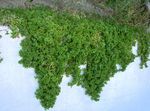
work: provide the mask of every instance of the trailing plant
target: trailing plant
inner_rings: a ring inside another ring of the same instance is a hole
[[[0,18],[1,23],[9,24],[13,32],[14,37],[21,33],[21,35],[26,37],[21,44],[22,48],[20,51],[20,56],[23,58],[18,62],[24,65],[23,66],[27,68],[31,67],[35,69],[36,75],[36,79],[38,80],[39,86],[35,93],[38,100],[40,100],[42,106],[46,109],[53,107],[56,99],[60,92],[60,87],[59,85],[61,82],[64,74],[72,76],[72,80],[68,83],[70,86],[75,85],[81,86],[86,89],[86,93],[90,96],[92,100],[98,101],[100,93],[103,87],[116,72],[125,70],[128,64],[132,62],[136,56],[132,52],[132,47],[137,40],[138,44],[138,55],[141,59],[141,66],[147,66],[146,63],[148,60],[148,56],[150,53],[150,39],[149,35],[144,33],[144,31],[125,25],[121,25],[110,22],[109,21],[95,20],[83,17],[76,15],[72,15],[68,13],[55,11],[48,8],[42,7],[34,7],[30,9],[0,9],[0,15],[2,15]],[[79,65],[86,64],[86,68],[82,75]],[[117,63],[122,67],[119,70],[115,67]]]
[[[2,58],[0,56],[0,64],[2,62]],[[0,40],[2,38],[1,34],[0,36]],[[0,53],[1,55],[1,51]]]
[[[0,64],[3,60],[0,56]],[[1,55],[1,51],[0,53]]]

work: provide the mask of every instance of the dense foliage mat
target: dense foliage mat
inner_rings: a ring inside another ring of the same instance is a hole
[[[23,58],[19,62],[25,66],[23,67],[31,67],[35,69],[36,75],[39,85],[39,87],[36,91],[36,96],[40,101],[43,107],[47,109],[54,106],[57,95],[59,95],[60,91],[60,85],[61,81],[64,74],[72,76],[72,81],[69,82],[69,85],[79,85],[86,89],[86,93],[90,96],[92,100],[98,101],[100,92],[101,92],[103,87],[106,83],[116,72],[120,71],[124,71],[129,63],[133,62],[135,57],[138,56],[141,58],[141,67],[146,65],[150,51],[150,38],[148,34],[144,34],[141,30],[123,25],[118,25],[114,23],[107,21],[95,20],[83,17],[77,15],[73,15],[63,12],[59,12],[45,8],[36,7],[31,9],[0,9],[0,21],[5,24],[9,24],[13,32],[12,34],[14,38],[20,33],[25,37],[21,44],[22,48],[19,55]],[[132,52],[132,47],[137,40],[138,44],[138,55],[134,55]],[[87,64],[82,75],[81,70],[78,66],[82,64]],[[122,69],[116,69],[116,64],[120,65]]]

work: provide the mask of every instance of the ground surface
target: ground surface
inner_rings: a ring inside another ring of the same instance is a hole
[[[30,7],[32,5],[40,4],[41,6],[41,4],[45,6],[48,6],[52,8],[56,8],[60,10],[64,9],[65,10],[83,11],[87,13],[92,13],[97,14],[102,16],[106,16],[111,14],[112,12],[112,10],[110,9],[97,7],[96,5],[89,1],[92,1],[90,0],[33,0],[33,2],[27,2],[30,0],[0,0],[0,8],[5,7]]]
[[[25,7],[25,2],[26,4],[27,0],[0,0],[0,7]],[[34,4],[35,3],[42,3],[46,5],[47,3],[47,5],[51,4],[50,0],[35,0]]]
[[[84,90],[82,88],[74,86],[72,88],[66,85],[70,79],[66,77],[63,78],[63,82],[61,84],[62,89],[60,94],[57,99],[56,103],[53,109],[48,110],[51,111],[150,111],[149,103],[150,105],[150,95],[149,97],[150,89],[150,80],[149,82],[150,74],[150,62],[148,63],[149,67],[143,70],[139,69],[139,59],[137,58],[134,63],[132,63],[128,66],[126,71],[117,73],[108,83],[103,89],[103,91],[101,94],[101,98],[99,102],[92,101],[89,97],[84,94]],[[39,102],[35,97],[34,93],[37,87],[37,82],[34,78],[35,74],[33,69],[25,69],[22,65],[18,64],[20,58],[18,53],[21,47],[20,46],[21,38],[12,39],[9,33],[7,36],[6,31],[11,32],[7,27],[0,27],[0,34],[2,37],[0,40],[0,47],[1,55],[4,59],[0,65],[0,111],[44,111]],[[133,53],[136,53],[135,49]]]

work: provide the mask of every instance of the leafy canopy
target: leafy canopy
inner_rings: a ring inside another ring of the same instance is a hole
[[[69,13],[51,10],[46,8],[35,7],[31,9],[0,9],[0,15],[2,15],[0,18],[1,23],[8,23],[13,31],[12,35],[16,37],[19,33],[26,38],[21,43],[22,48],[20,51],[20,55],[22,58],[19,62],[25,66],[23,67],[31,67],[35,69],[36,75],[39,85],[38,89],[36,91],[36,96],[40,101],[42,106],[46,109],[54,106],[56,98],[60,92],[60,85],[61,81],[64,74],[72,76],[72,81],[69,82],[69,85],[77,85],[81,86],[86,89],[86,94],[90,96],[92,100],[99,101],[99,94],[102,90],[103,87],[111,77],[113,77],[116,72],[125,70],[128,64],[132,62],[136,56],[132,52],[132,47],[137,40],[138,44],[138,55],[141,59],[141,67],[145,65],[148,60],[150,49],[150,39],[149,35],[145,34],[141,31],[133,27],[129,27],[124,25],[120,25],[107,21],[95,20],[77,15],[67,14]],[[79,67],[82,64],[86,64],[86,69],[84,69],[84,72],[81,76],[81,71]],[[118,70],[115,64],[119,64],[122,68]]]

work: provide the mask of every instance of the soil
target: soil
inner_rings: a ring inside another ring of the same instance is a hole
[[[48,6],[52,8],[56,8],[61,10],[63,10],[61,9],[66,10],[83,11],[83,12],[96,14],[102,16],[108,16],[112,14],[112,10],[110,8],[106,8],[98,6],[92,2],[90,1],[92,0],[32,0],[34,1],[30,0],[0,0],[0,8],[5,7],[22,7],[26,8],[27,7],[31,7],[32,5],[41,4],[45,6]],[[31,1],[33,2],[30,2]]]

